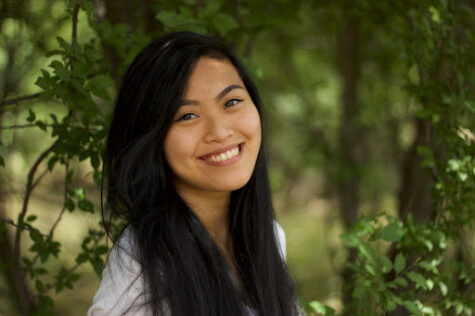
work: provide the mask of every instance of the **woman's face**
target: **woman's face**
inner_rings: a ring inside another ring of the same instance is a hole
[[[259,114],[241,79],[233,65],[228,60],[220,60],[209,57],[201,57],[191,75],[185,89],[182,105],[178,110],[164,141],[164,150],[166,159],[174,175],[174,181],[177,191],[220,192],[229,192],[243,187],[249,180],[253,171],[261,143],[261,128]]]

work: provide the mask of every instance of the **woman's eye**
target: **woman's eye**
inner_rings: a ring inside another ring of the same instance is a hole
[[[228,101],[227,101],[225,105],[227,106],[225,107],[231,107],[237,104],[243,100],[239,99],[232,99]]]
[[[197,117],[197,115],[192,113],[185,113],[187,114],[183,114],[177,121],[185,121],[193,119],[195,117]]]

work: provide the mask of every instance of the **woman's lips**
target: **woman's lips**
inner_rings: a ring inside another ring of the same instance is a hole
[[[244,143],[241,144],[229,146],[222,149],[214,152],[213,154],[209,154],[199,158],[206,163],[210,165],[217,166],[226,166],[235,163],[241,159],[244,147]]]
[[[242,143],[240,144],[235,144],[223,147],[217,150],[204,155],[201,157],[199,158],[205,158],[214,155],[218,155],[222,153],[224,153],[242,144]]]

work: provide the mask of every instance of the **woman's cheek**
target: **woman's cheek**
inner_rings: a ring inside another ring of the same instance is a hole
[[[261,124],[259,114],[255,106],[253,105],[249,107],[249,108],[243,115],[240,121],[242,122],[243,126],[243,132],[249,137],[253,137],[258,138],[259,143],[260,145],[261,129]]]

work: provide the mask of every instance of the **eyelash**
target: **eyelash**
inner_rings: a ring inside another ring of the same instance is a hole
[[[234,101],[236,101],[235,103],[231,105],[231,107],[236,105],[240,102],[244,100],[240,99],[234,98],[232,99],[231,99],[224,104],[227,106],[228,106],[228,104]]]
[[[234,98],[229,100],[225,103],[225,106],[226,108],[235,106],[236,105],[240,102],[244,100],[241,99]],[[191,115],[197,116],[196,114],[192,113],[185,113],[179,118],[175,121],[187,121],[191,119],[184,119],[184,117]],[[232,103],[234,104],[229,104]]]

